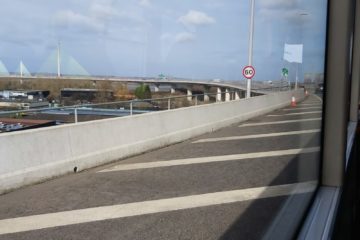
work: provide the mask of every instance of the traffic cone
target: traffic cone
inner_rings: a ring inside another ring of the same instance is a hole
[[[292,96],[291,101],[291,105],[292,107],[296,107],[296,100],[294,96]]]

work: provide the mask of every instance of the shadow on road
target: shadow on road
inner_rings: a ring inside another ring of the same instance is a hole
[[[319,177],[320,161],[320,153],[314,154],[303,154],[295,156],[283,170],[268,186],[283,184],[285,180],[288,184],[314,181],[314,191],[277,197],[268,198],[266,189],[258,199],[253,201],[251,204],[220,238],[222,240],[237,239],[274,239],[278,240],[283,239],[294,239],[298,231],[298,227],[302,221],[314,195],[317,181]],[[316,141],[320,141],[319,136],[314,136],[310,142]],[[313,145],[305,147],[315,147]]]

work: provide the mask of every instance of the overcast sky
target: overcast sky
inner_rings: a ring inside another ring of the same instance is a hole
[[[61,42],[63,69],[65,73],[81,74],[85,71],[93,75],[142,76],[157,76],[162,73],[170,76],[203,79],[221,79],[242,80],[242,67],[247,65],[250,0],[94,0],[63,0],[59,1],[37,0],[3,0],[0,10],[1,25],[0,30],[0,59],[10,72],[16,71],[21,59],[30,72],[48,71],[56,72],[55,51],[57,42]],[[299,66],[300,74],[307,72],[323,72],[326,19],[326,0],[256,0],[253,66],[257,69],[255,79],[260,80],[279,80],[282,67],[289,67],[290,75],[294,75],[295,64],[286,63],[283,59],[284,43],[304,44],[304,63]]]

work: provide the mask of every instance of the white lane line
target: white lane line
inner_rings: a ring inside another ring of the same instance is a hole
[[[318,113],[322,113],[322,111],[311,111],[309,112],[293,113],[284,114],[278,115],[266,115],[270,117],[284,116],[299,115],[313,114]]]
[[[321,107],[323,105],[320,103],[316,104],[308,103],[301,103],[296,106],[317,106]]]
[[[322,107],[320,106],[318,107],[311,107],[297,108],[288,108],[282,110],[284,111],[291,111],[300,110],[315,109],[322,109]]]
[[[242,154],[228,155],[205,157],[195,158],[181,159],[160,161],[148,162],[143,163],[123,164],[117,165],[110,168],[99,171],[98,173],[103,173],[117,171],[124,171],[142,169],[166,167],[185,165],[198,164],[218,162],[235,161],[247,159],[270,157],[279,156],[294,155],[306,153],[312,153],[320,151],[320,147],[314,147],[312,148],[294,149],[273,151],[261,152],[248,153]]]
[[[312,101],[308,101],[300,102],[301,103],[314,104],[321,104],[322,102],[321,101],[313,100]]]
[[[324,100],[320,97],[316,95],[311,95],[317,98],[322,104],[323,101]]]
[[[193,143],[206,143],[210,142],[227,141],[239,140],[250,139],[254,139],[270,137],[283,136],[296,135],[313,133],[317,133],[321,131],[320,129],[312,129],[310,130],[295,131],[279,132],[274,133],[258,134],[252,135],[236,136],[226,137],[214,138],[202,139],[192,142]]]
[[[320,121],[323,119],[321,118],[312,118],[308,119],[292,120],[281,121],[263,122],[257,123],[253,123],[243,124],[237,127],[244,127],[255,126],[272,125],[281,124],[294,123],[301,122],[316,121]]]
[[[233,203],[257,199],[261,199],[273,197],[307,193],[315,191],[317,183],[313,181],[301,183],[260,187],[229,191],[210,193],[173,198],[139,202],[109,206],[105,206],[76,210],[44,214],[0,220],[0,235],[30,231],[48,228],[72,225],[120,218],[151,214],[210,206],[216,205]]]

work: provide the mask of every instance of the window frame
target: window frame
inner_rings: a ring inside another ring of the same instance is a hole
[[[332,234],[335,220],[342,192],[344,180],[347,170],[347,164],[353,144],[356,129],[358,122],[359,85],[360,73],[360,3],[353,0],[328,0],[327,42],[326,51],[324,108],[323,121],[323,148],[320,186],[309,212],[299,234],[298,239],[330,239]]]

